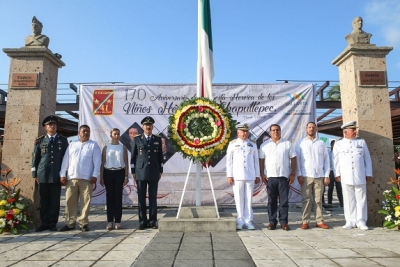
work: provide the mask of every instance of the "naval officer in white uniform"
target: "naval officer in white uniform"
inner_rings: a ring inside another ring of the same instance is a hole
[[[367,181],[372,181],[372,164],[370,154],[366,142],[362,139],[356,136],[357,130],[356,121],[352,121],[342,125],[344,137],[336,142],[333,149],[335,178],[337,182],[342,182],[344,211],[346,223],[343,227],[345,229],[350,229],[356,227],[362,230],[368,230],[367,221],[367,210],[366,187]]]
[[[228,147],[227,152],[226,168],[227,172],[227,179],[229,184],[233,185],[233,190],[237,213],[237,229],[241,230],[244,225],[250,230],[256,229],[252,223],[253,217],[252,202],[252,198],[254,190],[254,184],[260,182],[260,172],[258,154],[257,145],[249,140],[249,128],[247,124],[239,124],[236,126],[238,138],[231,141]]]

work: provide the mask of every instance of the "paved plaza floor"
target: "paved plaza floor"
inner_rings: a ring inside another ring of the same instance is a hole
[[[138,230],[137,208],[123,209],[122,230],[106,230],[106,212],[103,207],[92,207],[90,218],[90,231],[83,233],[78,229],[67,232],[54,232],[46,231],[39,233],[33,231],[19,235],[5,234],[0,235],[0,266],[149,266],[153,267],[182,266],[200,267],[205,266],[215,267],[224,266],[234,267],[263,266],[398,266],[400,261],[400,232],[396,230],[389,230],[377,227],[364,232],[358,229],[346,230],[342,228],[344,224],[343,210],[336,206],[330,211],[324,211],[325,220],[332,228],[327,230],[315,228],[315,222],[310,224],[311,230],[301,230],[301,206],[291,204],[289,218],[290,231],[285,231],[279,228],[271,231],[266,228],[268,221],[266,206],[255,206],[254,224],[257,230],[244,230],[229,233],[221,232],[192,233],[180,232],[160,232],[154,229]],[[168,212],[177,208],[159,208],[159,218]],[[223,206],[221,210],[235,214],[234,206]],[[60,217],[59,227],[63,226],[63,218]]]

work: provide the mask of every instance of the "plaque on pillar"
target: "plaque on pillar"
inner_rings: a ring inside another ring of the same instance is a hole
[[[378,87],[387,86],[386,71],[363,71],[359,70],[358,73],[359,81],[358,79],[359,86],[364,87]]]
[[[39,89],[39,73],[12,73],[10,89]]]

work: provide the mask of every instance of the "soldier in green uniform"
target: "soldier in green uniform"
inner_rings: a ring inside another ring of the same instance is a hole
[[[46,129],[47,134],[39,137],[36,141],[33,150],[31,172],[32,170],[32,176],[39,185],[40,203],[40,209],[41,225],[36,230],[37,233],[45,230],[57,231],[56,225],[58,221],[60,206],[61,185],[59,174],[63,157],[68,146],[68,142],[67,138],[57,134],[57,127],[58,119],[55,115],[50,115],[43,120],[42,125]]]
[[[132,168],[130,168],[137,186],[138,199],[139,229],[143,230],[147,227],[157,229],[157,199],[158,183],[163,172],[163,164],[162,143],[161,136],[152,134],[154,121],[152,117],[146,116],[141,122],[144,133],[139,135],[135,136],[132,142],[131,161]],[[147,220],[146,201],[146,195],[147,189],[148,187],[149,203],[149,217]]]

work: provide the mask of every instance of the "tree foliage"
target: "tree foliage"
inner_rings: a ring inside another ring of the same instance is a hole
[[[340,85],[338,84],[334,85],[329,89],[329,90],[325,99],[327,101],[339,101],[341,100],[340,89]]]

